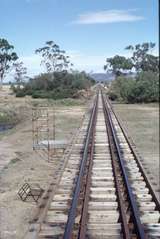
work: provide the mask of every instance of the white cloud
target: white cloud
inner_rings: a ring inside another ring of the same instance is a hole
[[[71,23],[78,24],[98,24],[122,22],[130,22],[142,20],[144,19],[144,17],[133,14],[136,10],[134,9],[131,9],[127,10],[110,10],[102,11],[92,12],[81,14],[80,14],[76,20]]]

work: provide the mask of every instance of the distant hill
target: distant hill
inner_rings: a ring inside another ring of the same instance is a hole
[[[114,79],[114,77],[112,73],[93,73],[89,75],[94,79],[99,82],[104,81],[110,81]]]
[[[114,80],[115,77],[114,76],[112,73],[93,73],[89,75],[94,79],[99,82],[106,81],[110,81]],[[136,77],[136,73],[134,72],[130,72],[132,73],[127,73],[123,76],[126,77],[130,77],[134,78]]]

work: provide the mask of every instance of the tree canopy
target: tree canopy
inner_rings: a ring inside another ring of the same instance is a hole
[[[48,73],[54,72],[58,71],[59,72],[63,70],[65,70],[70,66],[72,66],[71,62],[70,64],[69,56],[66,55],[64,50],[61,50],[59,46],[53,41],[47,41],[45,44],[45,46],[36,50],[35,53],[41,55],[43,59],[42,59],[41,63],[45,65]]]
[[[111,58],[107,58],[106,60],[107,64],[105,66],[104,64],[104,69],[110,71],[112,71],[116,76],[120,76],[122,74],[127,70],[131,70],[133,66],[133,64],[131,60],[132,59],[126,58],[123,56],[115,55],[115,56]]]
[[[153,50],[155,47],[155,43],[149,42],[146,43],[138,44],[134,46],[130,45],[125,48],[127,50],[131,51],[132,55],[130,58],[127,58],[123,56],[115,55],[114,57],[108,58],[106,60],[107,64],[105,66],[104,64],[104,69],[108,71],[112,71],[115,76],[117,77],[124,74],[128,71],[134,69],[136,70],[136,72],[146,71],[159,72],[159,57],[152,54],[151,54]]]
[[[125,102],[129,103],[142,102],[158,102],[159,98],[159,57],[152,54],[152,52],[156,44],[151,42],[147,43],[138,44],[134,46],[130,45],[124,49],[132,51],[132,56],[127,59],[124,57],[117,56],[117,55],[112,58],[107,59],[107,66],[104,68],[106,69],[110,68],[115,75],[116,75],[116,79],[112,82],[109,91],[109,96],[112,100],[116,100]],[[128,77],[123,74],[124,70],[132,69],[132,67],[135,71],[135,77]]]
[[[9,70],[11,67],[12,63],[18,59],[18,58],[17,54],[13,51],[14,47],[13,45],[9,44],[9,43],[6,39],[0,38],[0,88],[2,87],[3,81],[6,74]]]
[[[16,81],[17,84],[21,84],[23,83],[23,79],[24,79],[27,73],[27,68],[25,67],[23,62],[16,62],[12,65],[14,66],[15,73],[14,77]]]
[[[158,72],[159,68],[159,59],[158,57],[151,54],[151,53],[155,47],[155,43],[149,42],[151,43],[146,43],[148,42],[142,44],[138,44],[134,46],[130,45],[125,48],[126,50],[130,50],[132,52],[132,56],[131,58],[133,65],[135,68],[137,72],[144,71],[149,71]]]

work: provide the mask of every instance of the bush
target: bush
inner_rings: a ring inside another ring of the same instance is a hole
[[[117,94],[115,92],[111,91],[109,91],[109,99],[113,101],[117,100],[118,98]]]
[[[154,102],[158,102],[159,98],[159,78],[157,73],[151,72],[142,72],[138,74],[136,78],[117,77],[112,83],[109,91],[109,95],[110,99],[122,101],[126,103],[140,103],[145,102],[143,103]]]
[[[56,72],[53,74],[42,74],[34,78],[29,80],[29,81],[24,87],[24,89],[17,89],[13,88],[13,90],[16,94],[18,97],[26,95],[30,95],[34,98],[50,98],[55,99],[72,98],[76,97],[77,94],[78,96],[78,91],[84,89],[88,89],[95,81],[83,72],[80,73]]]
[[[109,98],[113,100],[115,100],[124,101],[128,103],[129,101],[129,97],[131,93],[132,92],[134,87],[135,81],[133,78],[129,78],[121,76],[119,77],[117,77],[116,80],[113,81],[110,88],[109,93]]]
[[[136,86],[134,92],[134,93],[136,97],[137,102],[158,102],[159,100],[159,77],[157,73],[153,72],[142,72],[138,74],[136,80]]]
[[[32,93],[32,97],[35,98],[51,98],[51,93],[50,92],[40,91],[33,91]]]
[[[23,97],[27,94],[22,90],[17,90],[16,93],[16,97]]]

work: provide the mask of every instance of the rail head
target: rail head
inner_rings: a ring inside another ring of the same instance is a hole
[[[88,150],[90,142],[90,138],[92,133],[94,122],[95,116],[96,118],[96,114],[98,99],[98,91],[95,99],[94,106],[93,106],[89,122],[87,131],[87,135],[86,137],[84,150],[80,166],[79,174],[77,179],[73,197],[70,210],[69,213],[67,223],[66,225],[64,234],[63,239],[67,239],[72,238],[72,233],[75,220],[76,213],[79,196],[81,187],[82,180],[84,173],[84,171],[88,155]]]
[[[129,183],[128,177],[126,173],[123,161],[123,159],[118,141],[115,131],[114,125],[111,117],[110,112],[104,99],[103,93],[101,91],[102,97],[102,99],[106,114],[106,115],[108,118],[112,134],[118,156],[119,161],[122,172],[122,173],[126,187],[129,201],[130,203],[131,208],[133,217],[133,219],[136,229],[136,231],[139,237],[137,238],[141,239],[145,239],[147,238],[144,231],[143,225],[141,224],[139,212],[138,208],[136,204],[135,198],[132,192],[132,190]]]
[[[144,171],[142,164],[141,164],[139,155],[138,155],[133,146],[133,140],[130,138],[132,137],[128,137],[128,133],[126,128],[124,126],[122,122],[118,116],[115,112],[112,105],[107,96],[106,97],[107,102],[110,106],[110,110],[111,108],[112,112],[114,115],[122,131],[127,142],[134,157],[137,163],[141,173],[144,178],[148,188],[149,188],[149,191],[152,196],[153,200],[154,201],[156,205],[156,208],[159,212],[160,210],[160,202],[157,197],[153,188],[145,172]]]

